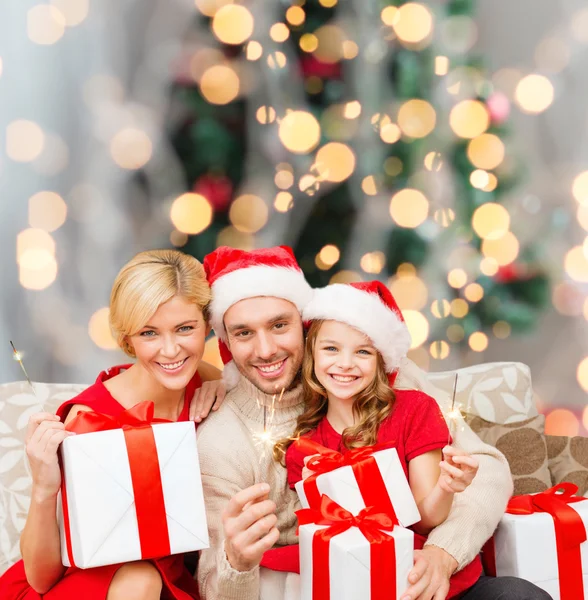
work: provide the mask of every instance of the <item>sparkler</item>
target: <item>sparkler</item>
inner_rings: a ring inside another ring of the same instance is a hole
[[[456,373],[455,377],[452,400],[451,408],[449,412],[446,416],[449,422],[448,446],[450,444],[453,434],[455,430],[454,426],[457,421],[462,418],[461,410],[455,405],[456,399],[457,384],[458,378],[458,373]]]
[[[262,407],[258,398],[257,403],[259,408],[263,408],[263,430],[259,433],[253,435],[256,445],[261,446],[262,450],[261,460],[265,456],[265,452],[272,447],[278,440],[280,436],[273,430],[273,421],[275,413],[276,401],[276,394],[274,394],[268,411],[268,406],[264,404]],[[285,389],[283,387],[277,402],[280,403],[284,393]]]
[[[36,392],[32,382],[25,368],[22,360],[23,356],[21,352],[17,351],[12,341],[9,341],[13,351],[13,359],[18,362],[23,372],[28,383],[32,390],[34,395],[36,396]]]

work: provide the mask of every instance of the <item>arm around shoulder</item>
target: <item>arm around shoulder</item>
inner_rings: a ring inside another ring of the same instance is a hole
[[[455,496],[452,508],[446,521],[434,529],[428,537],[427,544],[442,548],[458,561],[458,570],[470,563],[480,551],[483,545],[493,534],[504,512],[513,490],[513,485],[509,467],[505,457],[496,449],[480,440],[466,423],[455,434],[454,445],[466,451],[479,461],[479,469],[470,486],[464,491]]]

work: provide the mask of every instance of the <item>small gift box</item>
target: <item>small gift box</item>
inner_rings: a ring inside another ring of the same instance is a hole
[[[554,600],[588,600],[588,545],[586,532],[588,527],[588,500],[574,495],[578,488],[574,484],[564,483],[539,494],[520,496],[512,498],[494,536],[484,548],[483,557],[486,574],[496,576],[515,576],[530,581],[550,594]]]
[[[208,536],[194,422],[174,423],[153,419],[153,402],[144,402],[124,412],[117,419],[93,412],[82,412],[66,427],[79,434],[65,439],[61,448],[61,455],[63,480],[58,512],[61,537],[62,561],[64,565],[86,568],[159,557],[196,550],[208,547]]]
[[[321,494],[325,494],[351,513],[356,514],[368,506],[373,506],[385,512],[394,513],[402,526],[407,527],[419,521],[421,517],[395,448],[380,450],[376,447],[365,447],[352,450],[344,454],[330,450],[306,438],[301,438],[296,442],[305,455],[318,454],[309,461],[307,466],[313,471],[313,475],[297,483],[295,487],[303,507],[319,509],[321,501]]]
[[[326,496],[322,496],[321,510],[305,509],[297,512],[300,524],[299,535],[301,600],[399,600],[409,586],[408,576],[413,566],[414,535],[412,531],[398,526],[394,518],[373,508],[364,509],[356,517]]]

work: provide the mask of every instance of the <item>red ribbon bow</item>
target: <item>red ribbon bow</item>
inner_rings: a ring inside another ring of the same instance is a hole
[[[579,488],[571,483],[564,482],[538,494],[512,497],[507,506],[506,513],[516,515],[528,515],[538,513],[547,513],[554,519],[559,578],[560,594],[561,600],[584,600],[583,581],[580,545],[587,540],[587,533],[582,518],[570,505],[587,499],[575,495]],[[492,537],[484,548],[485,558],[485,567],[487,574],[496,576],[495,548]]]
[[[321,501],[320,509],[303,509],[296,512],[300,526],[310,524],[325,525],[329,528],[317,530],[313,537],[313,600],[330,600],[330,573],[329,548],[331,539],[354,526],[358,528],[370,544],[370,566],[371,600],[383,600],[396,597],[396,555],[394,538],[383,531],[392,531],[398,523],[396,516],[381,512],[374,507],[365,508],[355,516],[324,494]]]
[[[80,411],[74,419],[66,426],[67,430],[82,434],[118,429],[123,429],[130,468],[142,558],[147,559],[170,555],[170,544],[158,456],[153,431],[150,425],[158,423],[170,423],[166,420],[154,418],[154,402],[144,401],[124,411],[117,417],[89,411]],[[75,567],[71,538],[64,470],[62,468],[62,499],[67,552],[71,565]]]
[[[307,438],[301,437],[295,442],[298,449],[308,456],[318,454],[309,460],[306,466],[314,472],[305,480],[303,486],[309,506],[319,511],[321,507],[321,494],[318,489],[317,478],[323,474],[345,466],[351,466],[358,484],[365,505],[377,507],[380,512],[393,515],[396,520],[395,511],[373,453],[390,448],[381,444],[353,449],[344,454],[327,448]]]

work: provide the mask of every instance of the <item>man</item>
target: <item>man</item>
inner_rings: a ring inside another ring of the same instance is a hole
[[[290,249],[282,247],[247,252],[223,247],[206,256],[204,264],[213,292],[211,323],[219,337],[229,391],[221,408],[198,428],[198,441],[211,547],[201,553],[198,571],[200,592],[204,600],[283,600],[297,598],[297,576],[260,569],[260,562],[265,552],[273,547],[297,543],[295,510],[300,507],[295,493],[288,488],[285,469],[272,458],[272,441],[291,433],[303,405],[303,394],[298,375],[304,351],[304,334],[300,313],[312,293]],[[411,586],[402,600],[445,600],[452,573],[472,561],[496,527],[512,491],[510,474],[504,457],[493,448],[484,444],[467,427],[456,435],[456,443],[476,457],[480,465],[477,477],[468,489],[457,497],[448,519],[431,533],[426,548],[415,553],[415,565],[409,577]],[[533,585],[513,578],[482,578],[466,596],[467,600],[540,600],[550,598]]]

